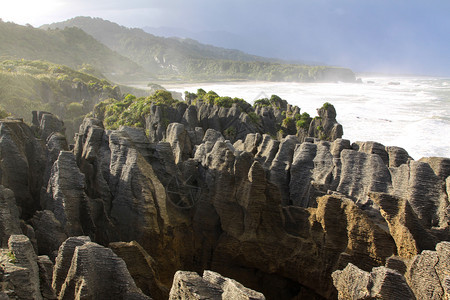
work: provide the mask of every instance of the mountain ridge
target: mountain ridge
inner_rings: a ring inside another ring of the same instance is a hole
[[[355,75],[350,69],[326,66],[312,66],[292,64],[283,64],[276,60],[248,54],[241,51],[228,49],[202,44],[191,39],[167,38],[154,36],[138,28],[128,28],[100,18],[82,17],[76,17],[63,22],[43,25],[42,29],[56,28],[77,27],[83,30],[113,50],[141,65],[145,70],[158,78],[177,80],[251,80],[296,81],[319,81],[323,80],[340,81],[355,81]],[[331,71],[335,75],[331,76],[325,74]],[[230,69],[230,64],[236,66]]]
[[[113,51],[83,31],[77,28],[67,28],[60,30],[44,30],[28,26],[19,25],[9,22],[0,21],[0,40],[9,42],[0,43],[0,52],[3,58],[10,58],[36,60],[46,60],[58,64],[66,65],[72,68],[81,68],[83,64],[90,64],[103,73],[116,73],[131,74],[144,71],[138,65],[127,58]]]

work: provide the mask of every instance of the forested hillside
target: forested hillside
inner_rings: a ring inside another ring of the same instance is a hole
[[[76,27],[80,28],[113,50],[134,61],[159,79],[180,80],[261,80],[284,81],[355,81],[355,76],[350,69],[325,66],[320,67],[276,62],[276,60],[247,54],[241,51],[221,48],[202,44],[190,39],[168,38],[158,37],[145,32],[141,29],[131,29],[99,18],[77,17],[66,21],[42,26],[43,29]]]
[[[39,60],[46,60],[54,63],[66,65],[73,68],[79,68],[84,64],[90,64],[102,73],[109,74],[113,74],[132,75],[138,73],[142,73],[143,69],[134,62],[127,58],[113,51],[79,28],[70,28],[50,30],[45,30],[34,28],[31,26],[23,26],[8,22],[4,22],[0,21],[0,58],[5,58]]]
[[[48,111],[57,115],[65,122],[68,137],[71,138],[86,114],[92,110],[95,104],[104,99],[111,98],[119,99],[122,95],[119,88],[104,79],[99,79],[83,72],[79,72],[65,66],[42,61],[16,60],[5,60],[0,62],[0,105],[7,111],[13,115],[31,121],[31,111],[36,110]]]

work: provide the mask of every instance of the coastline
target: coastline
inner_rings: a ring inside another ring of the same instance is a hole
[[[450,132],[450,80],[436,77],[362,77],[363,83],[307,83],[285,82],[263,82],[259,81],[180,83],[163,85],[166,89],[171,90],[184,94],[185,91],[194,92],[199,88],[216,91],[220,96],[226,96],[242,98],[250,103],[257,99],[268,97],[275,94],[286,100],[293,105],[299,106],[302,112],[307,112],[311,115],[316,115],[316,109],[326,102],[330,102],[336,107],[338,120],[344,127],[344,137],[352,142],[361,141],[376,141],[387,146],[398,146],[404,148],[415,159],[430,156],[450,157],[450,141],[440,138],[443,132]],[[399,85],[389,85],[389,82],[399,82]]]

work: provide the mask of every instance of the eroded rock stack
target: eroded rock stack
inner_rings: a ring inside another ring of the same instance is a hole
[[[445,255],[449,239],[449,158],[429,158],[413,161],[404,149],[384,146],[374,142],[351,142],[340,138],[334,108],[326,107],[319,109],[320,118],[314,126],[323,128],[308,138],[288,135],[279,140],[251,128],[252,124],[238,109],[213,107],[209,103],[174,107],[173,115],[179,117],[179,123],[162,124],[165,115],[156,108],[147,123],[155,125],[148,136],[144,129],[122,127],[117,130],[104,130],[101,120],[86,118],[81,126],[72,152],[60,133],[50,133],[44,142],[21,120],[1,121],[0,128],[1,182],[5,188],[0,189],[0,224],[3,248],[8,240],[27,240],[27,253],[34,252],[34,256],[16,256],[17,261],[27,261],[27,265],[9,264],[10,272],[34,282],[25,293],[47,298],[107,297],[141,299],[167,299],[177,270],[187,270],[198,273],[179,273],[175,279],[184,287],[174,291],[173,295],[203,294],[197,291],[206,289],[215,297],[240,294],[246,300],[261,297],[260,291],[269,299],[309,299],[357,297],[429,297],[420,284],[433,270],[418,272],[439,260],[436,272],[440,274],[432,286],[442,286],[443,296],[448,288],[448,266],[440,255]],[[272,109],[260,107],[257,112],[264,116],[261,127],[280,117]],[[246,133],[229,141],[225,124],[232,124]],[[16,283],[9,281],[16,294],[22,293]],[[229,278],[206,272],[200,277],[205,270],[213,270]],[[285,111],[296,112],[295,107],[286,107]],[[253,291],[243,288],[235,279]],[[402,286],[398,292],[391,286]],[[353,278],[353,285],[345,285]]]
[[[206,270],[201,278],[197,273],[193,272],[179,271],[175,273],[174,280],[169,297],[170,300],[183,299],[227,299],[250,300],[264,300],[265,298],[263,294],[254,291],[243,286],[234,280],[222,276],[218,273]]]
[[[332,275],[335,285],[338,291],[339,299],[366,299],[369,297],[380,299],[446,299],[450,296],[449,291],[450,276],[448,271],[450,270],[450,242],[442,242],[436,245],[436,251],[432,251],[426,250],[410,259],[402,261],[405,267],[398,270],[392,268],[389,264],[372,269],[370,273],[366,272],[349,263],[344,270],[335,271]]]

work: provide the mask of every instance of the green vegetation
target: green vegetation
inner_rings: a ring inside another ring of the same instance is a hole
[[[9,251],[6,254],[6,255],[8,258],[8,262],[15,264],[17,261],[16,257],[14,253],[15,252]]]
[[[296,125],[297,128],[303,128],[304,130],[308,130],[309,128],[309,126],[312,120],[309,114],[305,112],[302,114],[297,114],[295,115]]]
[[[3,119],[9,116],[10,116],[10,112],[9,114],[4,108],[0,106],[0,119]]]
[[[48,111],[57,115],[65,122],[67,136],[71,138],[79,126],[85,114],[89,113],[101,98],[120,98],[120,90],[107,81],[82,72],[76,71],[66,66],[54,64],[44,61],[32,61],[21,59],[23,60],[6,60],[0,61],[0,105],[14,116],[21,117],[31,122],[31,110],[38,110]]]
[[[269,99],[267,98],[263,98],[261,99],[255,100],[253,106],[256,107],[267,107],[271,106],[271,103]]]
[[[236,136],[236,129],[232,126],[230,126],[230,127],[224,130],[224,134],[225,138],[233,140]]]
[[[272,106],[278,109],[280,109],[280,104],[284,101],[277,95],[271,95],[270,99],[266,98],[263,98],[255,101],[253,105],[255,108],[258,107],[267,107]],[[282,115],[286,115],[286,112],[282,112]]]
[[[321,66],[314,66],[290,64],[268,62],[262,61],[238,61],[201,58],[203,59],[188,59],[178,68],[179,72],[178,77],[185,80],[191,79],[202,80],[252,80],[275,81],[310,82],[321,81],[333,81],[331,74],[336,77],[338,81],[340,72],[343,78],[349,77],[348,82],[354,75],[349,69]]]
[[[316,81],[355,81],[355,74],[349,69],[322,66],[312,66],[286,63],[282,61],[247,54],[241,51],[226,49],[202,44],[190,39],[168,38],[158,37],[147,33],[140,29],[130,29],[99,18],[77,17],[63,22],[42,26],[45,29],[51,29],[71,27],[80,28],[113,50],[142,66],[146,71],[163,80],[203,80],[207,81],[218,80],[258,80],[281,81],[299,81],[303,82]]]
[[[50,61],[54,63],[61,64],[77,69],[82,69],[83,73],[94,75],[95,77],[102,78],[101,72],[107,74],[115,73],[129,75],[144,71],[136,63],[120,55],[98,41],[94,38],[78,28],[66,28],[54,30],[45,30],[34,28],[30,26],[23,26],[8,22],[0,22],[0,52],[3,58],[37,60],[37,59]]]
[[[227,108],[231,108],[235,103],[241,111],[247,112],[251,106],[246,101],[241,98],[236,98],[238,97],[232,98],[227,96],[223,97],[218,95],[216,92],[212,91],[206,92],[202,89],[198,89],[197,94],[185,92],[186,99],[190,99],[195,105],[199,99],[200,100],[209,104],[215,105],[221,107]]]
[[[254,124],[255,122],[255,124],[260,122],[260,117],[254,112],[249,112],[248,115],[250,119]]]
[[[322,107],[323,108],[326,110],[331,106],[334,106],[328,102],[325,102]]]
[[[282,122],[282,126],[288,128],[294,125],[295,122],[293,118],[289,117],[285,118]]]
[[[141,127],[145,128],[145,116],[149,114],[151,105],[168,106],[176,106],[181,102],[173,98],[172,94],[165,90],[157,90],[153,95],[146,97],[141,97],[137,98],[136,96],[129,94],[122,100],[109,99],[96,105],[94,109],[95,115],[102,119],[104,124],[107,129],[117,129],[121,126]],[[165,126],[167,126],[170,120],[162,120]]]

